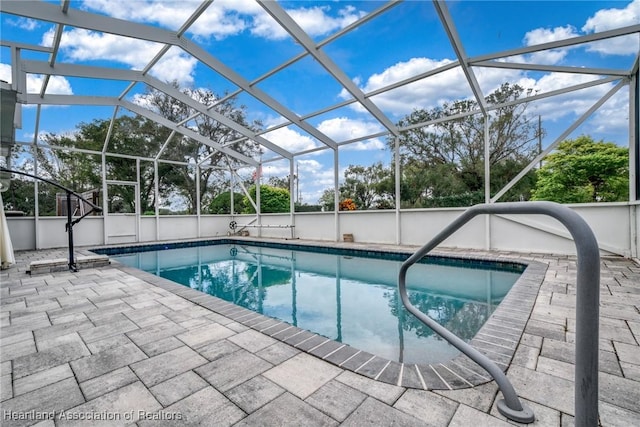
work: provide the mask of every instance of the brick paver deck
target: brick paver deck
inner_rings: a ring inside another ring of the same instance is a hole
[[[1,272],[0,413],[2,426],[105,425],[266,425],[325,425],[490,426],[511,425],[496,410],[496,400],[501,396],[494,382],[459,390],[427,391],[388,384],[351,372],[261,333],[227,316],[197,303],[198,291],[160,286],[153,276],[114,264],[108,267],[30,276],[25,272],[30,261],[65,257],[65,249],[16,253],[17,265]],[[575,257],[474,251],[473,255],[534,260],[549,265],[535,304],[507,372],[520,396],[536,412],[536,426],[573,426],[573,371],[575,324]],[[637,426],[640,414],[640,267],[631,260],[619,258],[602,258],[601,283],[600,358],[600,415],[602,426]],[[466,252],[446,251],[453,255],[470,255]]]

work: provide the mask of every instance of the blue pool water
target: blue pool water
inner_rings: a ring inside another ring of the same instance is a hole
[[[459,352],[402,308],[396,286],[399,267],[406,255],[386,256],[393,259],[382,259],[381,255],[355,256],[355,252],[334,254],[247,245],[243,244],[224,244],[110,255],[121,263],[147,271],[255,311],[388,359],[408,363],[443,363],[456,356]],[[409,269],[407,279],[409,296],[413,304],[465,340],[471,340],[521,274],[522,266],[504,264],[500,269],[487,267],[488,262],[476,266],[465,261],[464,266],[452,265],[451,261],[436,260],[436,263],[419,263]]]

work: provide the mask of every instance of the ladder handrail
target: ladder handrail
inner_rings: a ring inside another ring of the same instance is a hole
[[[410,303],[406,290],[406,273],[409,268],[470,220],[480,214],[538,214],[550,216],[561,222],[573,237],[577,249],[576,310],[575,412],[576,426],[598,426],[598,354],[600,259],[598,244],[593,232],[584,219],[575,212],[563,205],[551,202],[509,202],[501,203],[476,205],[468,209],[404,262],[400,268],[398,286],[402,301],[407,310],[483,368],[494,378],[504,397],[497,405],[499,411],[506,417],[518,422],[529,423],[534,421],[533,411],[519,399],[512,385],[504,373],[494,362],[432,319]]]
[[[68,188],[54,181],[21,171],[13,170],[4,167],[0,167],[0,172],[13,173],[33,178],[50,184],[65,191],[67,198],[66,202],[67,214],[67,222],[65,225],[65,230],[68,234],[68,241],[69,251],[68,266],[70,271],[77,271],[77,266],[75,262],[74,255],[73,226],[89,215],[93,212],[101,212],[102,208],[87,200],[79,194]],[[73,213],[71,210],[71,197],[72,195],[90,205],[91,209],[87,212],[83,214],[77,219],[73,220]]]

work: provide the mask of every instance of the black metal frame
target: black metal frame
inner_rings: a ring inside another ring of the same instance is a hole
[[[51,180],[34,175],[25,172],[13,170],[2,167],[0,167],[0,172],[13,173],[33,178],[50,184],[65,191],[66,195],[67,215],[67,222],[65,225],[65,230],[68,234],[68,245],[69,251],[68,266],[70,271],[77,272],[78,270],[75,260],[74,253],[73,230],[73,226],[79,222],[84,218],[94,212],[102,212],[102,208],[85,199],[79,194],[68,188]],[[72,195],[76,197],[91,206],[90,210],[78,218],[73,220],[71,197]]]

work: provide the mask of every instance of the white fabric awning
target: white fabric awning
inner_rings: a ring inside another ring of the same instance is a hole
[[[15,259],[10,235],[8,225],[4,211],[4,208],[1,193],[0,194],[0,253],[1,269],[8,269],[10,265],[15,263]]]

